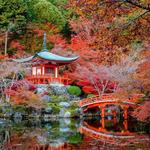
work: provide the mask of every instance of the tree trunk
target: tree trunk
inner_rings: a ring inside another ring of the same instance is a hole
[[[7,56],[7,51],[8,39],[8,31],[6,31],[5,36],[5,54],[4,52],[5,56]]]

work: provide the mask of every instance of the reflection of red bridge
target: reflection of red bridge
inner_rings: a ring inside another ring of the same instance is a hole
[[[140,95],[136,95],[130,98],[126,99],[120,99],[116,97],[112,94],[106,94],[101,97],[97,96],[98,97],[85,98],[87,99],[80,100],[79,105],[79,106],[84,109],[83,110],[84,112],[88,110],[89,109],[95,108],[97,107],[101,109],[101,116],[104,117],[105,117],[105,110],[106,106],[111,105],[117,105],[121,106],[121,107],[124,111],[124,119],[127,119],[128,113],[128,111],[129,107],[134,108],[138,107],[137,106],[136,101],[137,103],[137,100],[142,96]]]
[[[91,137],[93,139],[99,139],[99,140],[104,142],[107,143],[117,145],[118,142],[120,146],[122,144],[128,145],[129,143],[133,144],[133,143],[137,144],[139,141],[144,142],[149,141],[149,137],[145,135],[139,135],[135,133],[132,133],[127,130],[126,130],[119,132],[112,132],[105,130],[107,129],[102,127],[98,128],[94,127],[85,122],[84,123],[79,129],[80,133],[86,135],[84,136]],[[140,140],[143,139],[143,141]]]
[[[126,128],[125,131],[119,132],[112,132],[105,130],[107,129],[103,127],[97,128],[92,126],[85,122],[84,121],[84,126],[81,126],[79,130],[80,130],[80,133],[84,133],[84,134],[89,136],[93,138],[100,139],[112,139],[110,138],[117,139],[132,138],[133,138],[135,134],[134,133],[130,133]]]

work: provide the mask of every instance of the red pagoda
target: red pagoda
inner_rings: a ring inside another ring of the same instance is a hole
[[[66,57],[57,55],[49,52],[46,46],[46,33],[44,33],[43,50],[37,53],[33,56],[27,58],[17,59],[13,60],[13,61],[23,63],[23,62],[27,62],[31,61],[33,62],[32,67],[31,75],[24,77],[29,81],[30,81],[35,84],[49,84],[58,83],[62,84],[67,85],[69,80],[68,77],[60,76],[59,73],[59,68],[60,66],[68,64],[78,59],[79,58],[78,56],[74,57]]]

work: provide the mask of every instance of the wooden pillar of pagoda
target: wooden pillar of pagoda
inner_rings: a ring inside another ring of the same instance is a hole
[[[54,71],[55,76],[54,74],[55,78],[58,78],[58,66],[55,66]]]
[[[41,67],[43,77],[45,74],[45,66],[43,65]]]

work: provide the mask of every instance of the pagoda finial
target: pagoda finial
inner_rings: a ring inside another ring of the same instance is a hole
[[[46,32],[44,32],[43,45],[43,50],[47,50],[46,41]]]

